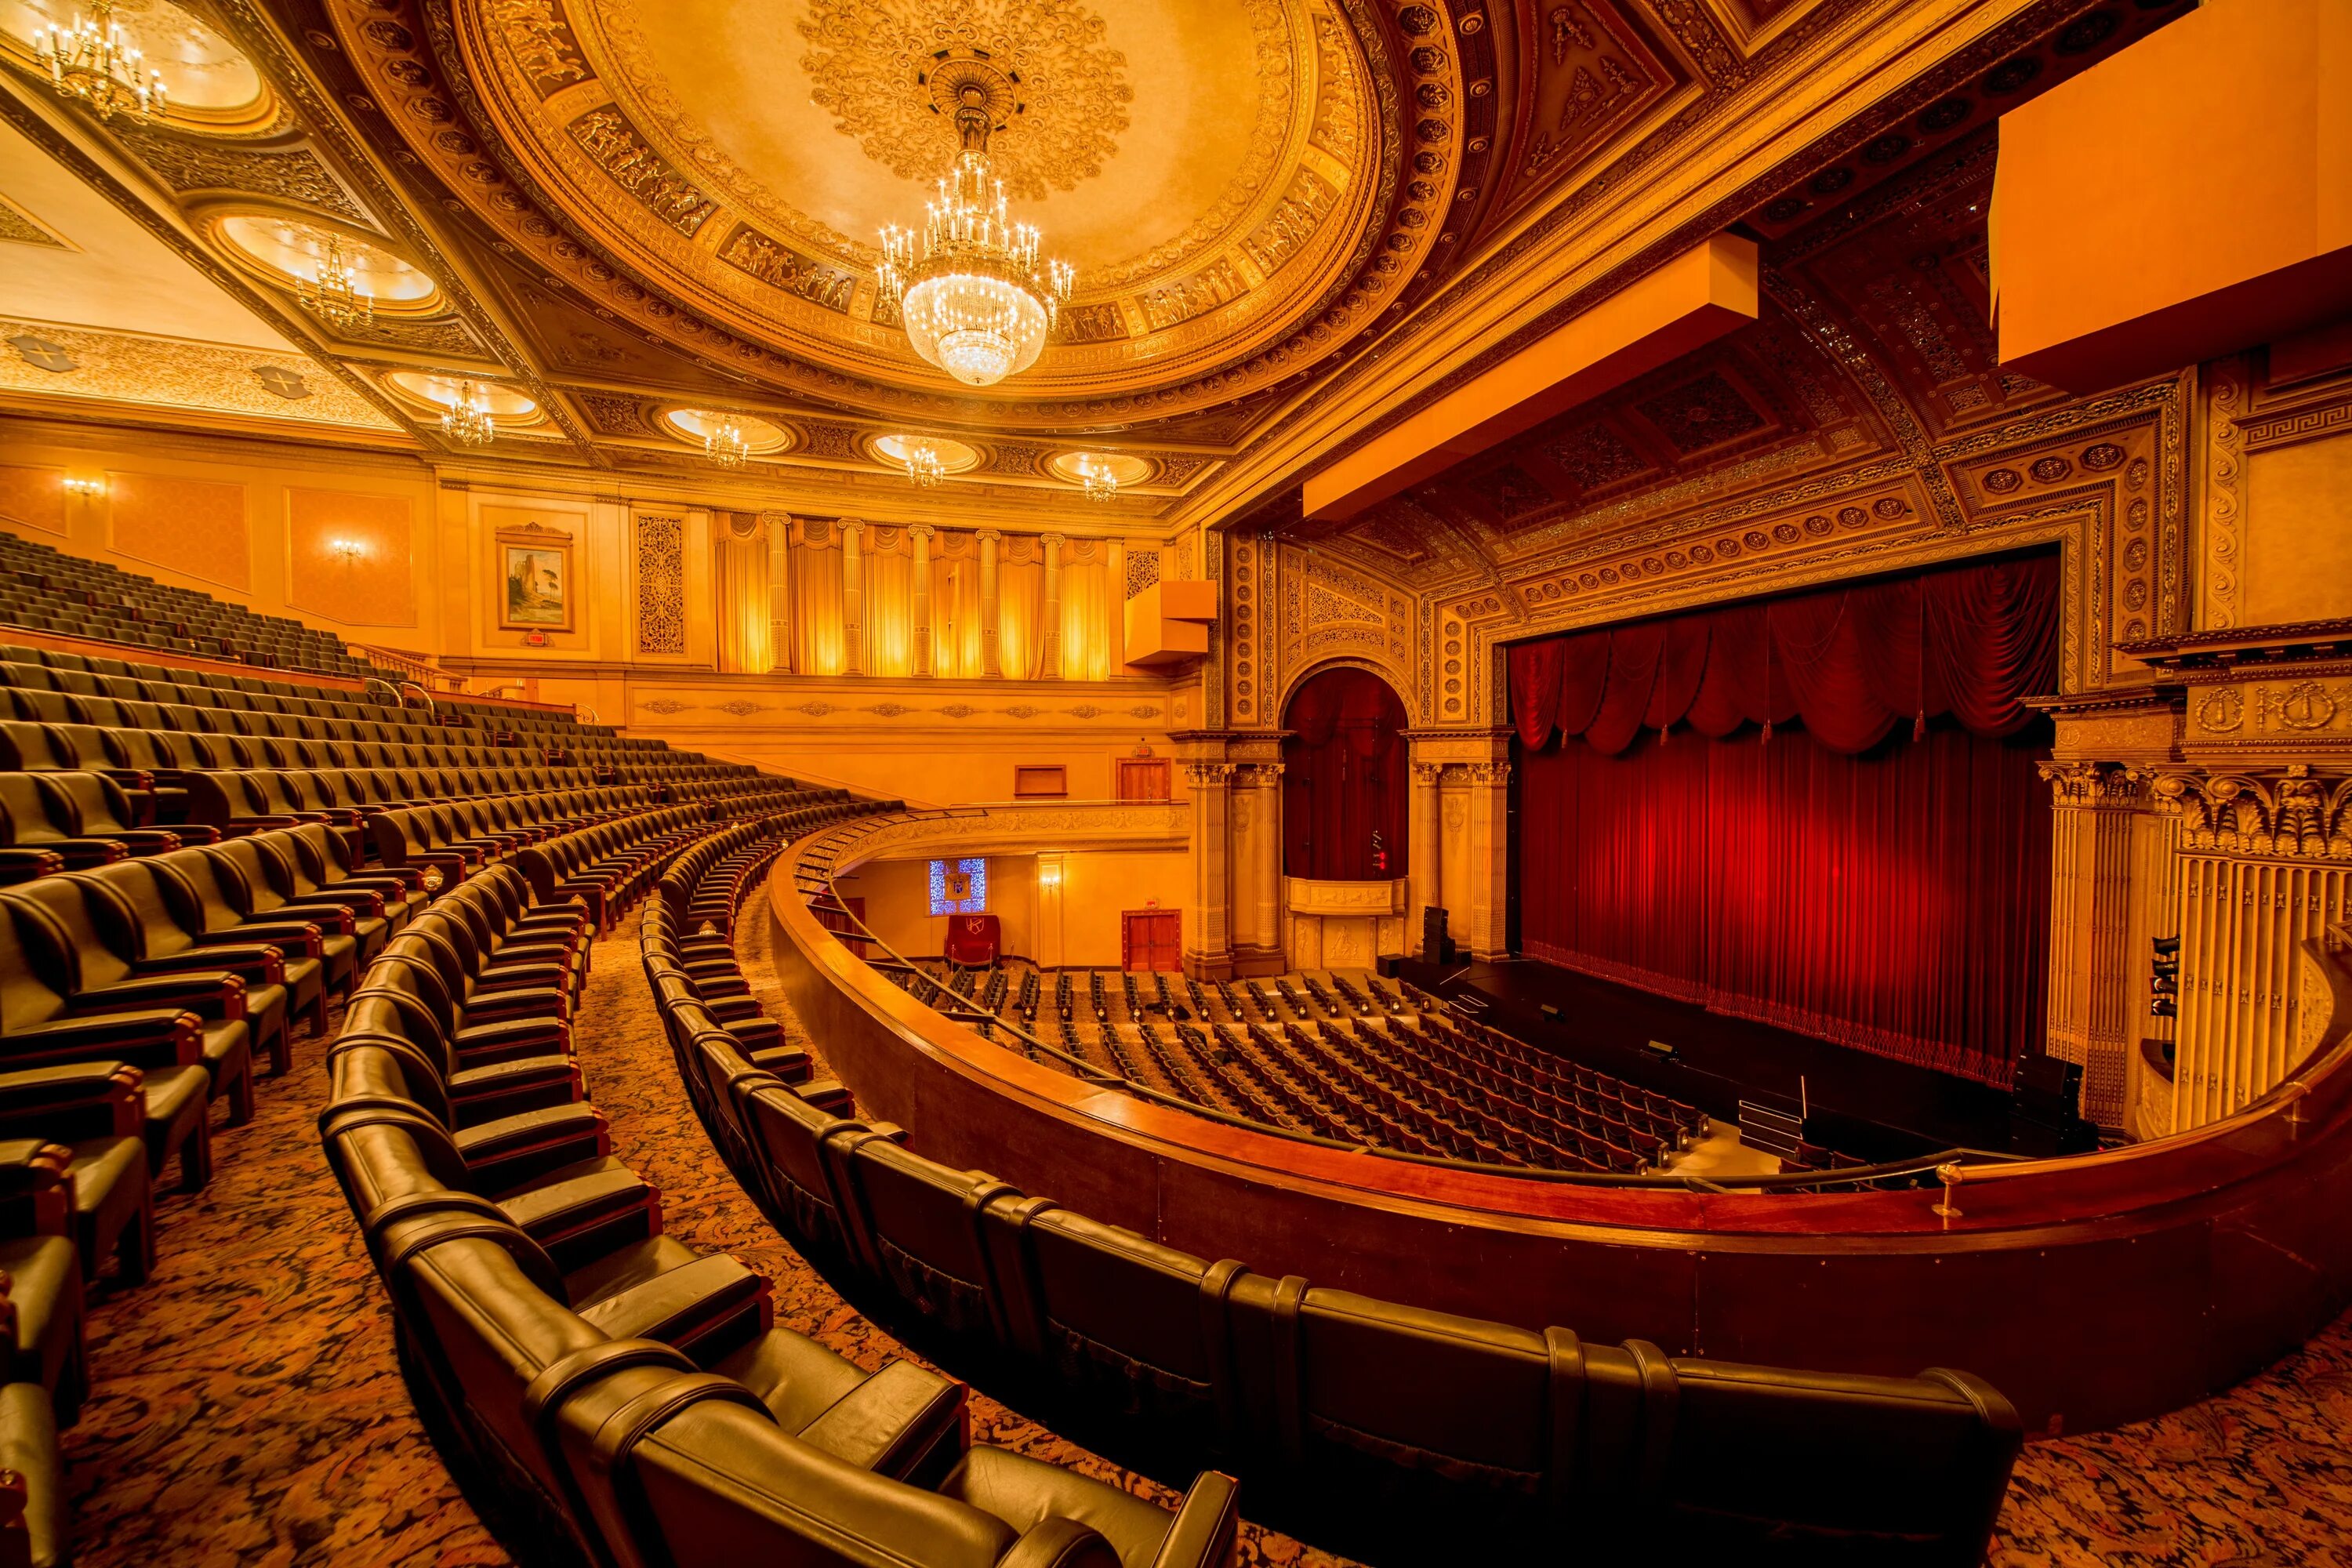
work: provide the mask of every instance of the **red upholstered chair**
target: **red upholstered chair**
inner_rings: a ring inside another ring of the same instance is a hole
[[[998,916],[990,913],[950,915],[945,942],[945,956],[953,963],[967,965],[982,965],[992,963],[998,955],[1001,939],[1001,927]]]

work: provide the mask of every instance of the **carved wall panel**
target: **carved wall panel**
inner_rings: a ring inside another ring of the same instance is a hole
[[[639,513],[635,519],[635,649],[641,654],[683,655],[687,650],[686,608],[684,591],[684,518],[674,515]]]
[[[1418,625],[1418,599],[1375,574],[1322,553],[1286,545],[1278,547],[1276,595],[1281,678],[1279,697],[1268,717],[1276,721],[1290,691],[1317,668],[1335,663],[1359,664],[1381,675],[1400,692],[1409,714],[1421,711],[1414,651]]]

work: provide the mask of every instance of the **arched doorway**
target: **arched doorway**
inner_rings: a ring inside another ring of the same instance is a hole
[[[1284,742],[1283,805],[1284,870],[1287,877],[1321,880],[1391,880],[1403,876],[1408,863],[1409,764],[1406,709],[1394,690],[1379,675],[1344,665],[1323,670],[1306,680],[1288,700],[1282,723],[1294,733]]]

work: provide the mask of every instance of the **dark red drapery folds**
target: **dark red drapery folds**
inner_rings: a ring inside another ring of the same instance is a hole
[[[1752,723],[1801,721],[1818,742],[1834,751],[1855,753],[1874,747],[1901,722],[1948,715],[1979,736],[2011,735],[2033,719],[2020,700],[2050,688],[2058,623],[2057,562],[2047,555],[2005,561],[1607,628],[1514,647],[1510,655],[1512,716],[1520,741],[1531,748],[1543,746],[1555,732],[1580,737],[1603,753],[1622,752],[1639,733],[1682,724],[1714,737]]]
[[[1284,745],[1283,802],[1286,875],[1323,879],[1391,879],[1404,874],[1409,814],[1408,747],[1402,733],[1408,721],[1402,701],[1385,681],[1365,670],[1341,666],[1311,677],[1290,700],[1283,723],[1295,733]],[[1387,866],[1376,864],[1374,833]]]
[[[2032,765],[2043,751],[2023,697],[2054,689],[2057,563],[2049,557],[2004,562],[1589,633],[1512,649],[1512,697],[1523,766],[1517,851],[1522,946],[1529,955],[1905,1060],[2000,1085],[2042,1034],[2049,889],[2050,802]],[[1771,738],[1733,732],[1769,721]]]

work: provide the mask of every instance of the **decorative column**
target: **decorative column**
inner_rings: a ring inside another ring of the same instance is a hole
[[[775,672],[785,673],[793,670],[793,647],[792,634],[792,602],[789,578],[790,551],[789,547],[790,516],[783,512],[762,513],[770,560],[770,618]]]
[[[982,674],[989,679],[1002,677],[999,647],[1000,592],[999,587],[999,549],[1002,534],[998,530],[985,529],[978,531],[982,635]]]
[[[1125,541],[1114,539],[1108,543],[1107,582],[1108,674],[1114,679],[1124,673],[1124,611],[1126,600],[1127,547]]]
[[[864,674],[863,630],[862,626],[863,594],[862,537],[864,525],[859,520],[843,519],[839,523],[842,532],[843,566],[842,578],[843,605],[844,673],[853,675]]]
[[[1234,973],[1229,912],[1233,881],[1229,803],[1237,765],[1228,759],[1228,735],[1221,731],[1182,731],[1173,736],[1192,804],[1189,853],[1192,876],[1183,926],[1183,962],[1186,973],[1202,980],[1229,978]]]
[[[1284,941],[1281,894],[1283,843],[1281,781],[1285,766],[1279,762],[1257,763],[1251,779],[1257,828],[1255,852],[1249,863],[1254,921],[1262,958],[1277,966],[1268,973],[1278,973],[1283,964]]]
[[[2126,1063],[2136,1044],[2139,997],[2131,994],[2136,956],[2129,946],[2133,918],[2134,819],[2144,805],[2143,774],[2121,764],[2084,760],[2039,763],[2041,774],[2053,787],[2052,891],[2046,1043],[2048,1054],[2083,1066],[2082,1114],[2104,1129],[2119,1130],[2124,1126]]]
[[[2277,1084],[2313,1050],[2330,1008],[2313,979],[2305,949],[2332,926],[2352,921],[2352,859],[2343,849],[2352,839],[2352,776],[2340,768],[2300,763],[2189,767],[2159,773],[2152,785],[2159,807],[2179,818],[2181,947],[2172,1131],[2185,1131],[2231,1114]]]
[[[1065,535],[1046,533],[1040,536],[1044,551],[1041,643],[1042,648],[1042,679],[1061,679],[1061,619],[1059,570]]]
[[[1442,905],[1445,891],[1440,872],[1443,857],[1441,828],[1441,784],[1444,770],[1442,763],[1416,761],[1411,763],[1412,777],[1410,805],[1406,946],[1411,952],[1419,953],[1424,910]]]
[[[1492,759],[1468,764],[1465,769],[1469,813],[1467,828],[1468,912],[1465,939],[1474,957],[1486,961],[1506,957],[1508,950],[1508,787],[1512,766],[1507,760]]]
[[[930,543],[935,530],[929,525],[917,524],[909,526],[913,561],[913,675],[925,678],[933,674],[930,602],[932,590]]]

